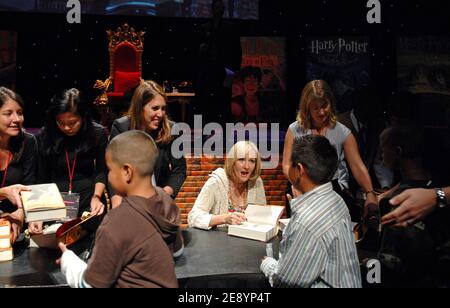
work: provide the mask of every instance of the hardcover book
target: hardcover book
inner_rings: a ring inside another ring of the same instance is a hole
[[[245,215],[248,220],[241,225],[230,225],[228,228],[228,234],[231,235],[256,240],[266,242],[276,236],[278,232],[278,225],[277,223],[283,212],[284,208],[283,206],[269,206],[249,204],[245,212]]]
[[[10,248],[2,249],[0,249],[0,262],[5,261],[9,261],[13,260],[13,251],[11,247]]]
[[[65,219],[67,215],[66,207],[56,184],[50,184],[30,185],[31,191],[22,191],[21,196],[26,218],[26,222],[41,221],[48,221]]]

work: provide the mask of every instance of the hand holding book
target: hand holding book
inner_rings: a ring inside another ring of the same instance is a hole
[[[15,211],[16,212],[2,214],[0,218],[5,219],[9,221],[11,226],[11,232],[10,236],[11,240],[11,243],[14,243],[17,239],[20,234],[20,231],[23,225],[25,219],[23,211],[23,209],[19,209]]]
[[[25,191],[29,191],[32,189],[28,187],[23,185],[17,184],[15,185],[8,186],[1,188],[0,189],[0,200],[8,199],[12,204],[17,206],[18,208],[22,208],[22,203],[20,195],[20,192]]]

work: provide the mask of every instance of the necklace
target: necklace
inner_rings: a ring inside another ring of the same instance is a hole
[[[315,135],[327,136],[326,135],[328,128],[329,127],[326,127],[322,129],[322,132],[319,132],[321,131],[317,129],[313,129],[312,132]]]
[[[239,202],[235,202],[235,201],[232,196],[231,191],[231,184],[229,185],[228,196],[228,211],[231,212],[244,212],[247,206],[248,188],[248,183],[245,187],[243,192],[244,198],[244,205],[239,204]]]

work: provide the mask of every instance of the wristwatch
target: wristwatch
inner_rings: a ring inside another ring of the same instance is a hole
[[[447,199],[445,193],[442,188],[437,188],[435,189],[436,193],[437,203],[438,208],[443,208],[447,207],[448,203],[447,204]]]

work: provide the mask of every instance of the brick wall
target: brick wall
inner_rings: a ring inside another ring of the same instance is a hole
[[[224,160],[222,159],[201,157],[203,158],[187,158],[187,178],[175,201],[181,210],[182,222],[182,227],[187,228],[187,216],[191,209],[201,189],[208,178],[208,175],[215,169],[223,166]],[[281,165],[280,163],[276,169],[262,170],[262,174],[261,177],[264,183],[265,191],[268,204],[285,206],[285,198],[284,194],[288,183],[282,171]]]

